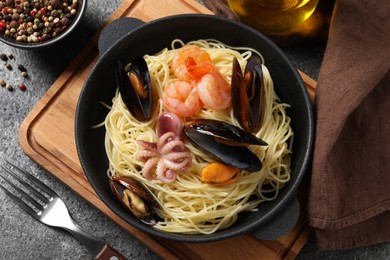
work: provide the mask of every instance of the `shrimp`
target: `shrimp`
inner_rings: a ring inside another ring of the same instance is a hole
[[[222,110],[228,108],[231,104],[231,90],[230,86],[224,77],[213,63],[209,63],[197,64],[195,60],[189,57],[186,62],[187,67],[187,71],[191,74],[193,79],[196,83],[196,87],[200,98],[206,108],[217,110]]]
[[[200,99],[196,88],[194,82],[190,83],[185,81],[177,81],[167,85],[164,89],[163,98],[162,96],[163,103],[166,109],[180,117],[187,117],[192,116],[200,112],[203,108],[203,104]]]
[[[193,75],[188,70],[189,62],[193,62],[199,66],[207,65],[212,64],[212,60],[207,52],[196,46],[192,45],[188,45],[179,49],[174,56],[172,63],[172,69],[175,76],[180,80],[186,81],[190,81],[194,79]]]
[[[203,76],[196,85],[196,88],[200,99],[204,105],[205,108],[217,110],[223,110],[231,106],[231,90],[230,86],[221,73],[214,67],[211,72]]]
[[[196,90],[201,101],[204,105],[205,108],[217,110],[222,110],[228,108],[231,104],[231,90],[229,84],[213,63],[208,53],[197,46],[192,45],[188,45],[178,50],[178,51],[175,55],[172,64],[172,68],[175,75],[179,80],[194,83],[195,81]]]

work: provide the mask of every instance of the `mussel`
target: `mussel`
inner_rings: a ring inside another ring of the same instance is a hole
[[[146,62],[143,57],[137,56],[132,60],[128,71],[125,70],[125,66],[119,61],[117,61],[116,74],[116,78],[120,93],[123,101],[130,112],[136,119],[143,122],[147,121],[151,118],[152,112],[152,90],[150,77],[148,68]]]
[[[144,223],[150,225],[156,224],[155,211],[154,213],[153,207],[159,207],[159,205],[150,192],[138,181],[130,177],[126,177],[112,176],[112,179],[110,181],[110,186],[112,191],[117,199],[121,202],[124,207],[138,219]]]
[[[218,160],[229,165],[234,166],[242,170],[253,172],[261,170],[262,164],[258,157],[245,146],[250,144],[255,145],[267,145],[267,143],[253,135],[244,131],[240,128],[222,121],[207,119],[198,119],[187,122],[184,127],[184,132],[189,139],[199,148],[212,155]]]
[[[243,146],[251,144],[256,145],[268,145],[265,141],[247,132],[240,128],[228,123],[222,121],[210,119],[198,119],[190,121],[186,124],[187,131],[191,129],[204,135],[209,135],[213,137],[216,142],[224,144],[231,146]]]
[[[233,67],[231,83],[231,95],[234,115],[240,124],[242,128],[249,132],[254,133],[259,131],[261,127],[265,109],[264,102],[264,83],[261,63],[259,56],[252,56],[248,61],[243,75],[237,59],[234,57],[233,63]]]

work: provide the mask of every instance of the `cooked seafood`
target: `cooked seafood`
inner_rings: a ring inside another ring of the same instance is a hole
[[[199,113],[203,107],[208,109],[221,110],[228,109],[231,105],[231,92],[229,84],[213,63],[208,53],[197,46],[191,45],[182,48],[174,55],[172,63],[172,69],[178,81],[171,83],[164,88],[164,92],[163,101],[165,106],[168,110],[177,114],[182,117],[186,117],[193,116]]]
[[[188,81],[194,80],[196,75],[191,69],[196,69],[193,65],[198,64],[197,68],[199,69],[203,68],[207,65],[212,64],[212,61],[208,53],[197,46],[191,45],[187,45],[189,46],[185,46],[177,51],[173,58],[172,65],[172,69],[176,77],[180,80],[184,81]],[[188,64],[190,60],[191,64]],[[191,68],[188,66],[191,65]]]
[[[235,72],[237,91],[243,86],[245,91],[249,82],[253,83],[246,94],[248,108],[244,112],[243,120],[250,117],[258,118],[258,115],[251,115],[250,108],[259,105],[257,97],[259,74],[260,63],[249,57],[262,55],[251,48],[227,46],[220,42],[211,40],[199,40],[185,43],[180,40],[174,40],[171,45],[172,49],[167,48],[156,54],[143,56],[148,66],[154,94],[153,118],[145,122],[141,122],[128,115],[118,90],[105,122],[106,132],[106,149],[110,164],[108,176],[129,176],[143,183],[153,194],[161,206],[155,213],[161,218],[153,227],[161,231],[185,234],[210,234],[230,226],[236,221],[240,212],[257,210],[257,206],[263,202],[275,199],[279,191],[290,178],[291,171],[290,166],[291,143],[288,142],[293,134],[285,109],[288,105],[280,101],[273,88],[273,83],[266,66],[261,65],[264,87],[265,116],[258,132],[251,132],[243,128],[234,114],[234,109],[239,112],[240,99],[234,101],[235,108],[231,105],[222,110],[206,107],[200,97],[196,97],[195,106],[184,106],[188,99],[193,101],[194,94],[200,95],[199,87],[212,81],[206,78],[218,70],[222,78],[228,82],[228,88],[224,87],[231,103],[230,80]],[[181,109],[171,110],[165,103],[168,91],[174,98],[168,104]],[[241,69],[232,72],[232,60],[237,57]],[[212,94],[218,98],[222,97],[213,84]],[[240,70],[248,63],[248,70],[246,78]],[[197,111],[190,116],[186,115],[187,109]]]
[[[149,142],[141,140],[137,140],[137,142],[144,150],[137,151],[137,158],[141,161],[145,163],[142,170],[142,175],[149,180],[156,179],[166,183],[173,182],[176,178],[176,174],[185,172],[191,165],[192,159],[191,153],[185,150],[184,143],[172,132],[168,132],[160,136],[158,142]]]
[[[203,109],[203,104],[200,99],[196,88],[194,82],[181,81],[177,81],[167,85],[164,89],[164,94],[162,98],[165,108],[169,111],[181,117],[189,117],[197,114]]]
[[[257,156],[246,147],[242,146],[244,144],[248,144],[265,145],[265,142],[248,133],[245,132],[239,128],[227,123],[218,120],[202,119],[190,121],[184,125],[184,132],[189,139],[198,147],[202,149],[206,152],[213,155],[216,159],[229,165],[234,166],[240,169],[252,172],[259,171],[262,166],[261,162]]]
[[[261,126],[264,115],[264,85],[262,73],[262,69],[259,57],[253,55],[248,61],[243,75],[237,59],[235,57],[233,63],[233,69],[231,82],[232,100],[234,115],[244,129],[250,133],[258,132]]]
[[[190,131],[189,128],[202,134],[207,135],[213,136],[216,142],[223,143],[232,146],[242,146],[251,144],[256,145],[268,145],[265,141],[245,131],[240,128],[228,123],[222,121],[210,119],[198,119],[187,122],[186,127],[186,131]]]
[[[175,135],[180,137],[182,133],[182,129],[183,129],[182,123],[176,114],[167,112],[164,112],[159,115],[156,125],[156,130],[158,137],[160,137],[164,134],[168,132],[173,132]]]
[[[201,175],[201,181],[215,186],[225,186],[230,185],[236,182],[240,175],[240,170],[236,167],[230,166],[217,162],[210,164],[203,169]]]
[[[148,68],[144,58],[140,57],[136,57],[132,60],[128,71],[126,71],[124,65],[119,61],[117,61],[116,74],[117,83],[121,94],[122,99],[126,105],[129,110],[136,119],[140,121],[146,121],[150,119],[152,112],[152,90]]]
[[[157,142],[151,142],[139,139],[136,143],[144,149],[137,151],[136,156],[138,159],[144,163],[142,170],[142,174],[146,179],[151,180],[156,179],[166,183],[173,182],[178,174],[185,172],[191,166],[192,160],[191,152],[186,151],[184,144],[180,137],[182,133],[183,126],[179,118],[174,113],[165,112],[160,114],[156,123],[156,130],[158,139]]]
[[[155,214],[153,207],[159,207],[158,203],[153,196],[141,183],[134,179],[129,177],[124,177],[112,176],[112,178],[110,181],[110,186],[112,191],[116,197],[122,204],[127,209],[138,219],[146,224],[150,225],[154,225],[156,223]]]

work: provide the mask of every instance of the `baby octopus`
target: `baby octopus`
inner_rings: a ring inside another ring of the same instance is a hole
[[[137,140],[137,143],[145,149],[137,152],[137,157],[140,161],[144,162],[144,166],[142,170],[142,174],[146,179],[151,180],[156,179],[166,183],[172,182],[176,179],[176,175],[185,171],[192,166],[192,158],[191,153],[185,150],[185,147],[178,134],[182,131],[177,129],[175,130],[178,118],[174,114],[166,113],[161,116],[160,117],[158,125],[160,125],[159,138],[157,142],[149,142],[142,140]],[[169,127],[165,126],[169,123]]]

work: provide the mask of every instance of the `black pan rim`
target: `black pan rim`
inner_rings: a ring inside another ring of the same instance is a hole
[[[259,227],[269,221],[285,207],[295,193],[302,179],[304,174],[309,168],[313,146],[314,138],[314,117],[309,97],[302,79],[283,52],[270,40],[258,32],[251,28],[237,22],[220,17],[210,15],[196,14],[185,14],[166,17],[158,19],[140,26],[133,31],[125,35],[108,49],[99,59],[89,74],[91,75],[95,74],[100,62],[104,62],[123,40],[134,35],[134,32],[143,30],[154,25],[174,21],[178,21],[181,19],[212,19],[209,21],[215,21],[232,24],[238,26],[255,34],[263,41],[270,45],[285,62],[297,80],[300,90],[303,94],[304,104],[308,119],[308,131],[310,135],[306,144],[304,158],[301,158],[304,162],[300,168],[299,177],[290,187],[286,195],[264,219],[262,223],[248,223],[245,228],[240,229],[238,233],[247,233]],[[152,235],[175,241],[186,242],[209,242],[229,238],[237,235],[237,232],[234,233],[223,231],[208,235],[185,235],[162,232],[148,227],[136,220],[128,221],[128,217],[116,212],[115,208],[111,208],[108,200],[97,191],[97,187],[94,179],[89,173],[90,169],[84,160],[82,153],[82,145],[80,142],[80,112],[85,95],[87,95],[87,87],[91,80],[89,76],[82,90],[77,105],[76,111],[75,126],[76,146],[80,161],[83,169],[86,174],[88,180],[105,204],[110,207],[113,211],[130,224]]]

